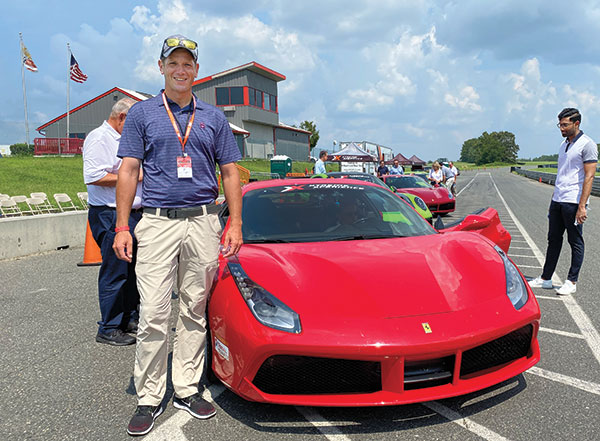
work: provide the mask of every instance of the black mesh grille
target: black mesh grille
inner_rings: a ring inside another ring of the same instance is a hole
[[[455,203],[453,202],[449,202],[451,203],[441,204],[439,206],[439,210],[441,211],[450,210],[455,208]]]
[[[506,363],[528,355],[532,339],[533,329],[533,325],[528,325],[520,329],[497,339],[464,352],[462,358],[460,373],[461,377],[467,375]]]
[[[369,393],[381,390],[381,364],[377,362],[284,355],[269,357],[262,365],[253,380],[254,385],[263,392],[271,394],[332,394],[355,393]]]

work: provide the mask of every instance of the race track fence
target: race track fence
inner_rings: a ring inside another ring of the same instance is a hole
[[[544,183],[551,185],[554,185],[556,180],[556,174],[523,169],[519,167],[511,167],[511,171],[525,177]],[[595,196],[600,196],[600,179],[596,178],[593,183],[592,188],[591,194]]]

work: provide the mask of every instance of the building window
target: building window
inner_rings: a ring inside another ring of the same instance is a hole
[[[244,105],[243,87],[226,87],[224,88],[216,88],[216,105]]]

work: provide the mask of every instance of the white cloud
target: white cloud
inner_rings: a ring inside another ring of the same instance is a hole
[[[477,112],[482,112],[482,107],[477,102],[480,97],[479,95],[472,86],[465,86],[459,91],[458,96],[453,95],[447,92],[444,97],[444,101],[452,107],[459,108],[463,110]]]
[[[549,105],[554,105],[556,101],[556,90],[551,82],[545,83],[542,80],[540,64],[537,58],[533,58],[526,61],[522,64],[520,74],[513,73],[509,74],[507,78],[512,90],[511,94],[506,101],[506,108],[508,113],[522,113],[527,112],[530,118],[533,117],[534,121],[539,122],[545,109]]]

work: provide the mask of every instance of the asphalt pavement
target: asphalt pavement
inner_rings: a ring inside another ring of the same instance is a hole
[[[169,404],[154,430],[144,440],[333,440],[340,441],[414,439],[437,440],[584,440],[599,439],[600,391],[600,305],[595,280],[600,260],[600,244],[594,240],[600,233],[600,199],[592,196],[589,218],[584,227],[586,255],[576,294],[571,297],[559,297],[551,290],[535,289],[542,313],[540,339],[542,359],[533,369],[494,387],[461,397],[420,404],[374,408],[329,408],[278,406],[247,402],[219,385],[211,385],[206,394],[217,406],[217,417],[204,421],[196,420]],[[132,377],[135,347],[114,347],[96,343],[94,339],[98,321],[97,280],[98,267],[77,267],[84,250],[75,248],[0,262],[0,422],[0,440],[128,440],[125,430],[136,403]],[[504,169],[462,172],[458,180],[457,212],[443,218],[448,223],[480,208],[490,206],[496,208],[513,238],[509,254],[527,277],[539,276],[546,247],[547,211],[553,187],[513,174]],[[557,270],[557,279],[564,280],[569,267],[570,250],[566,241]]]

